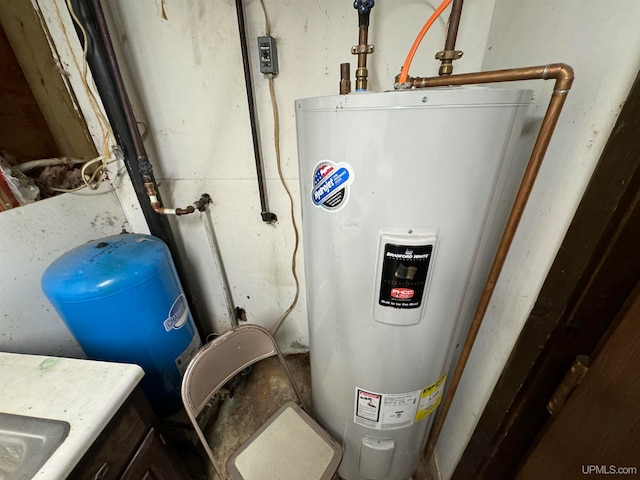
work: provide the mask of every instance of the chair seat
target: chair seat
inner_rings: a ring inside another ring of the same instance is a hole
[[[269,331],[258,325],[246,324],[237,327],[204,345],[190,361],[183,378],[181,394],[185,410],[216,473],[221,480],[331,480],[340,463],[342,452],[342,446],[317,424],[300,406],[304,406],[304,401],[274,338]],[[225,468],[218,462],[198,421],[198,417],[214,395],[236,375],[255,363],[273,356],[277,357],[297,399],[297,403],[291,402],[285,404],[230,457]]]
[[[318,427],[311,417],[294,402],[287,402],[228,459],[227,466],[230,479],[248,480],[330,480],[340,461],[341,455],[341,446]]]

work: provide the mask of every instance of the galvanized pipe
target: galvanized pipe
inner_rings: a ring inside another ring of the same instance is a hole
[[[201,217],[216,269],[225,300],[225,304],[227,309],[230,325],[232,329],[238,326],[238,316],[236,312],[236,305],[233,298],[231,289],[224,265],[219,245],[214,228],[210,210],[205,205],[202,211]]]
[[[427,443],[425,455],[428,459],[432,455],[471,352],[474,343],[483,320],[519,223],[556,125],[567,95],[574,78],[573,69],[568,65],[560,63],[548,65],[429,78],[410,78],[411,85],[417,88],[515,81],[537,79],[555,79],[554,89],[533,148],[518,192],[492,264],[480,299],[445,397],[440,408],[440,412],[433,425]]]
[[[77,32],[81,42],[86,41],[87,61],[89,65],[109,121],[113,129],[116,140],[123,154],[123,160],[148,227],[151,234],[165,242],[170,250],[187,297],[192,298],[184,280],[187,276],[185,267],[179,254],[177,244],[169,221],[165,215],[157,215],[147,196],[145,182],[155,182],[154,174],[139,133],[118,65],[100,0],[85,1],[81,0],[71,0],[71,8],[75,13],[78,23],[82,25],[87,35],[86,40],[78,27]],[[204,330],[194,310],[192,311],[201,336]],[[161,201],[159,193],[156,198]]]

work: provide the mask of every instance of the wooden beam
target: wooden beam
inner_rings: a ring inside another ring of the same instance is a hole
[[[2,27],[0,25],[0,70],[2,77],[0,84],[0,152],[8,161],[6,153],[12,156],[18,161],[39,159],[59,156],[60,152],[27,82]]]
[[[57,64],[39,18],[29,0],[1,0],[0,5],[0,23],[19,62],[25,77],[37,102],[62,156],[81,158],[94,158],[97,154],[94,144],[88,132],[85,121],[75,104],[64,79],[63,67]],[[75,35],[75,31],[69,33]]]

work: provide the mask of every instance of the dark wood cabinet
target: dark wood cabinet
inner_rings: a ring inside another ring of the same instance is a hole
[[[146,399],[138,387],[127,400],[68,477],[72,480],[188,480],[191,479],[174,450],[165,440],[157,428],[157,420]]]
[[[167,452],[168,447],[163,437],[153,427],[149,432],[122,476],[120,480],[170,480],[187,478],[179,465],[171,461],[173,452]]]

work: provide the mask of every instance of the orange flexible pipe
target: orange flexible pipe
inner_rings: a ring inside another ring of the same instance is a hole
[[[409,68],[417,50],[423,38],[429,29],[446,8],[448,7],[452,0],[443,0],[441,4],[436,9],[424,25],[417,36],[406,58],[401,71],[399,79],[399,83],[406,83],[408,76]]]

